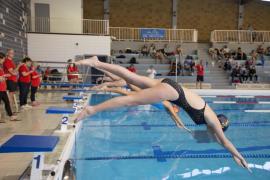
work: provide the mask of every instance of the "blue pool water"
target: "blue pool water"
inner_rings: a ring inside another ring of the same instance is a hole
[[[180,111],[180,117],[188,127],[194,132],[193,136],[181,129],[177,128],[167,112],[150,105],[126,108],[119,108],[99,113],[85,120],[76,138],[73,159],[74,157],[76,168],[76,177],[80,180],[90,179],[113,180],[142,180],[175,179],[217,179],[221,180],[236,179],[250,180],[257,179],[270,179],[270,113],[249,113],[244,110],[270,110],[270,104],[214,104],[213,101],[239,101],[243,102],[260,101],[267,101],[267,99],[261,98],[254,99],[254,98],[221,98],[204,98],[216,112],[226,114],[231,121],[231,125],[225,134],[242,153],[250,165],[253,172],[252,174],[237,165],[230,156],[230,154],[219,145],[207,134],[205,126],[196,126],[184,111]],[[113,97],[112,95],[96,94],[92,96],[90,104],[96,104]]]

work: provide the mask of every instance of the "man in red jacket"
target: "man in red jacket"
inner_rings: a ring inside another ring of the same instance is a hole
[[[195,67],[197,71],[197,75],[196,88],[198,88],[198,84],[200,84],[200,89],[202,89],[202,83],[204,80],[204,68],[202,60],[200,60],[199,65],[198,63]]]

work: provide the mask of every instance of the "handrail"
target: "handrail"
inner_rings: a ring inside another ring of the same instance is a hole
[[[247,43],[251,43],[255,42],[261,43],[266,42],[270,42],[270,31],[266,31],[262,30],[258,31],[248,30],[215,30],[211,32],[211,42],[215,43],[224,42],[230,42]]]

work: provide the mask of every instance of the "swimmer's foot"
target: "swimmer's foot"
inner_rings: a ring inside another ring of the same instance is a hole
[[[93,57],[87,59],[81,60],[76,62],[77,65],[87,65],[93,67],[97,67],[100,61],[99,61],[97,56],[93,56]]]
[[[94,107],[90,106],[86,106],[78,115],[74,122],[75,123],[77,123],[83,119],[88,116],[90,116],[94,114],[95,114],[95,112]]]

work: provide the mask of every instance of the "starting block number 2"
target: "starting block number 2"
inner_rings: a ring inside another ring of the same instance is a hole
[[[63,115],[62,120],[62,125],[67,125],[68,123],[68,115]]]

